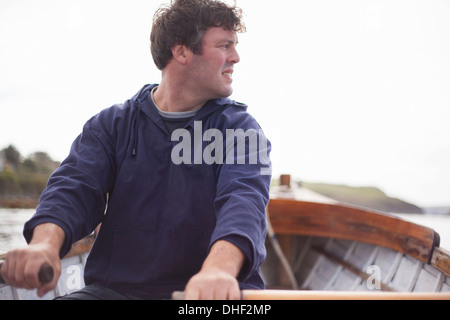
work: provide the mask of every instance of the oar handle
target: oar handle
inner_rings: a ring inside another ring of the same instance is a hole
[[[172,293],[172,300],[185,300],[185,292],[183,291],[176,291]]]
[[[40,269],[38,274],[38,278],[41,284],[45,284],[50,283],[53,279],[54,275],[54,271],[52,267],[48,264],[43,264]],[[0,272],[0,284],[4,284],[5,282]],[[0,262],[0,270],[1,270],[3,263],[4,262]]]
[[[171,299],[174,300],[184,300],[187,298],[185,298],[186,296],[184,291],[174,291],[172,294]],[[246,291],[241,291],[241,299],[242,301],[243,293]]]

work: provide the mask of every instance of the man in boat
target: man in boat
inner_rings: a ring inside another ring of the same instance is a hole
[[[26,248],[10,251],[0,272],[10,285],[29,289],[36,288],[41,296],[55,287],[61,271],[60,259],[70,250],[72,243],[91,233],[101,223],[100,230],[85,267],[85,289],[65,297],[71,299],[110,298],[168,299],[173,291],[185,291],[187,299],[240,299],[240,289],[262,289],[264,285],[258,269],[265,258],[265,208],[268,202],[270,179],[270,161],[260,154],[269,154],[270,146],[255,119],[246,112],[247,106],[231,100],[233,68],[240,60],[236,47],[238,40],[237,33],[245,31],[240,8],[211,0],[175,0],[155,13],[151,37],[151,51],[155,64],[163,72],[159,85],[146,85],[131,99],[100,112],[86,123],[81,134],[74,142],[68,156],[51,177],[33,217],[24,227],[24,235],[29,244]],[[50,263],[56,275],[50,284],[41,284],[38,279],[39,267]],[[242,148],[242,133],[247,144]]]

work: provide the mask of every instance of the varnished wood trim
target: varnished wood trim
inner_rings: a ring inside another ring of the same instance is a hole
[[[433,252],[431,263],[432,265],[440,270],[450,277],[450,252],[442,248],[438,247],[436,247]]]
[[[439,235],[432,229],[409,222],[395,216],[365,209],[337,204],[329,204],[299,201],[288,199],[271,199],[268,206],[268,214],[275,233],[281,234],[305,235],[345,239],[368,243],[385,247],[404,253],[426,263],[430,263],[434,247],[439,246]]]
[[[95,236],[96,235],[92,234],[76,242],[72,245],[71,249],[67,255],[63,258],[73,257],[71,256],[77,256],[86,253],[90,251],[95,240]]]

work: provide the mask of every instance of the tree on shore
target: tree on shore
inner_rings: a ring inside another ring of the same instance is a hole
[[[0,198],[22,197],[23,198],[33,198],[37,199],[43,191],[52,172],[59,166],[59,162],[52,160],[48,154],[40,151],[32,154],[25,158],[20,153],[15,146],[11,145],[0,151]],[[3,205],[0,200],[0,207]]]

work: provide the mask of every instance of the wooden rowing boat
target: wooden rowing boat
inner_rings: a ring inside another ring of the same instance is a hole
[[[310,191],[299,188],[292,188],[288,184],[273,188],[267,211],[269,226],[267,242],[268,257],[262,267],[262,272],[268,288],[359,292],[388,292],[417,293],[424,292],[447,293],[445,297],[450,296],[450,253],[439,246],[439,234],[432,229],[406,221],[396,216],[357,207],[342,204],[322,196],[316,197]]]
[[[335,299],[450,299],[450,252],[439,247],[439,235],[432,229],[403,220],[393,215],[341,204],[305,189],[291,188],[288,184],[272,188],[271,199],[267,208],[268,227],[267,246],[268,256],[261,269],[268,290],[256,291],[243,291],[243,299]],[[95,237],[90,236],[74,244],[70,253],[62,261],[62,272],[56,289],[42,298],[50,299],[79,289],[84,286],[83,272],[86,259]],[[0,285],[0,299],[37,299],[35,292]]]

